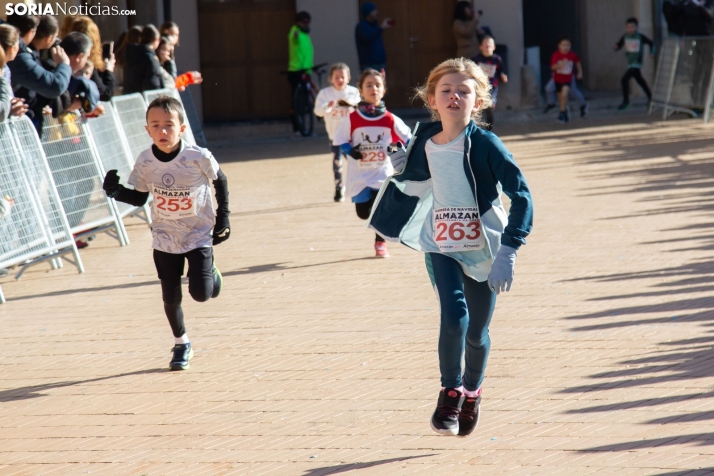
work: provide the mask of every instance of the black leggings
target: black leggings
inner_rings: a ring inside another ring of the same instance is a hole
[[[184,269],[184,262],[188,261],[189,294],[195,301],[204,302],[211,298],[214,288],[214,280],[212,272],[213,258],[212,247],[195,249],[183,254],[173,254],[154,250],[154,259],[161,285],[165,312],[175,337],[182,337],[186,332],[183,312],[181,306],[182,299],[181,280]]]
[[[644,78],[642,77],[640,68],[629,68],[621,80],[623,95],[624,103],[629,103],[630,85],[630,79],[634,78],[635,80],[640,86],[650,100],[651,100],[652,94]]]
[[[359,203],[355,203],[356,212],[358,217],[366,221],[369,218],[373,205],[378,194],[378,191],[372,189],[370,199],[366,202]],[[375,233],[375,242],[385,242],[384,238]]]

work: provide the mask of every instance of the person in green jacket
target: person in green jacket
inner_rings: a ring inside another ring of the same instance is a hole
[[[313,66],[314,52],[313,45],[309,35],[311,18],[310,14],[304,10],[296,14],[296,23],[291,27],[288,37],[289,54],[288,77],[288,81],[291,86],[291,116],[293,127],[293,132],[299,133],[299,124],[297,118],[292,109],[292,100],[296,90],[301,81],[304,73],[310,73]]]

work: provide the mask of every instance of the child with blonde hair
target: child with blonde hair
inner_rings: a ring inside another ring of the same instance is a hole
[[[435,121],[416,126],[408,150],[400,149],[391,156],[396,168],[396,174],[382,186],[369,221],[370,227],[390,241],[397,241],[425,254],[426,267],[440,305],[441,322],[438,348],[442,388],[431,421],[431,428],[439,434],[466,436],[473,431],[479,420],[482,384],[490,346],[488,329],[498,293],[510,290],[513,281],[516,252],[532,229],[533,210],[531,195],[524,176],[511,155],[496,135],[477,126],[483,110],[491,106],[490,82],[486,74],[471,60],[460,58],[444,61],[431,71],[425,86],[417,90],[431,112]],[[505,212],[500,195],[502,190],[511,200],[509,214]]]
[[[333,145],[336,131],[345,118],[353,112],[360,99],[359,90],[355,87],[350,85],[350,68],[344,63],[335,63],[330,67],[329,78],[330,86],[319,91],[315,101],[314,112],[316,116],[324,118],[333,157],[333,172],[335,184],[334,202],[344,202],[343,165],[343,157],[344,153],[339,146]]]
[[[386,110],[386,106],[382,99],[386,91],[384,73],[368,68],[362,72],[358,82],[358,87],[362,100],[354,111],[344,119],[335,134],[333,145],[338,146],[349,156],[347,167],[346,193],[355,205],[357,215],[364,220],[368,219],[379,189],[387,178],[393,174],[394,170],[388,155],[389,144],[400,142],[407,143],[411,136],[409,129],[401,119]],[[377,234],[374,243],[376,257],[384,258],[390,257],[383,237]]]

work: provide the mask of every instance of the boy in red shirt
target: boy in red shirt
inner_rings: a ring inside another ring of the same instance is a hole
[[[554,52],[551,58],[551,67],[558,97],[560,108],[560,114],[558,120],[562,123],[569,122],[570,118],[568,106],[568,96],[573,76],[573,65],[577,70],[577,74],[576,78],[579,80],[583,78],[581,61],[578,55],[571,51],[571,43],[570,39],[566,37],[562,37],[558,42],[558,50]]]

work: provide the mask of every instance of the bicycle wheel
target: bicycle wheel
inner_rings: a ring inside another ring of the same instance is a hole
[[[294,113],[297,119],[301,135],[306,137],[312,135],[314,127],[314,116],[313,111],[314,103],[309,91],[305,85],[301,84],[295,91],[295,94],[293,99]]]

